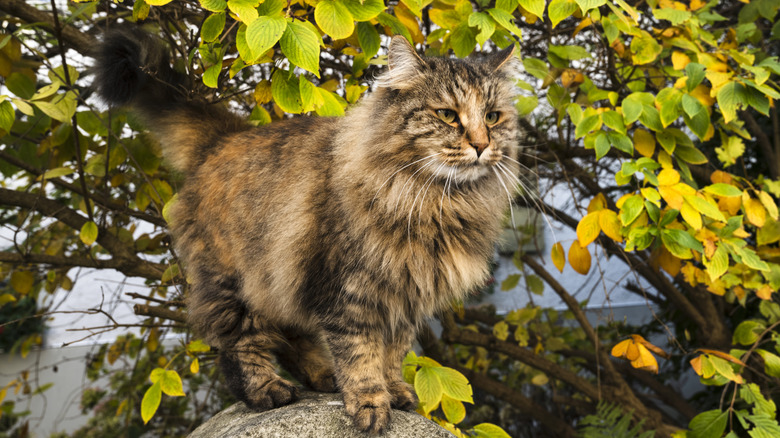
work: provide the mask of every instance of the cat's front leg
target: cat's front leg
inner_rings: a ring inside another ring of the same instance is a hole
[[[383,371],[386,360],[385,348],[380,328],[362,322],[357,324],[346,323],[338,327],[331,326],[330,330],[325,330],[327,340],[335,362],[338,384],[342,392],[346,411],[353,419],[354,425],[361,431],[378,434],[386,429],[390,421],[392,396],[388,390]]]
[[[392,397],[391,406],[396,409],[414,411],[417,407],[418,403],[418,399],[414,390],[413,386],[404,381],[402,375],[402,365],[403,359],[411,349],[415,333],[414,326],[410,323],[404,323],[396,327],[394,331],[395,335],[392,340],[386,347],[386,353],[387,359],[384,370],[385,376],[389,391]]]

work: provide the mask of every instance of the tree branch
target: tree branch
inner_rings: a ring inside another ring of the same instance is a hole
[[[39,264],[60,267],[83,267],[99,269],[114,269],[121,272],[125,275],[131,277],[140,277],[155,280],[159,279],[166,266],[164,265],[141,260],[140,264],[129,266],[123,261],[114,259],[108,260],[102,260],[85,257],[48,255],[46,254],[23,254],[8,252],[0,252],[0,262],[14,264]]]
[[[141,304],[135,304],[133,308],[135,314],[141,316],[147,316],[165,319],[186,324],[186,314],[183,312],[172,310],[162,306],[153,306]]]
[[[39,27],[45,27],[54,32],[55,24],[53,16],[30,5],[23,0],[2,0],[0,3],[0,9],[10,15],[18,18],[27,23],[34,23]],[[93,37],[87,34],[81,32],[71,25],[67,24],[62,27],[62,37],[64,41],[69,47],[86,56],[91,56],[90,52],[97,45],[97,40]]]
[[[55,218],[72,229],[79,231],[88,220],[80,214],[56,201],[47,198],[41,194],[35,194],[0,188],[0,205],[7,205],[35,210],[49,217]],[[97,243],[113,255],[117,270],[124,272],[135,272],[140,268],[146,278],[160,278],[165,269],[158,270],[156,266],[138,257],[131,248],[105,229],[99,229]]]

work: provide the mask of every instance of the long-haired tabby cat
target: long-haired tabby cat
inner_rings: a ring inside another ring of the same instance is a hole
[[[403,37],[392,38],[388,52],[389,70],[377,79],[376,89],[342,118],[298,117],[255,128],[221,107],[188,98],[182,76],[171,69],[166,50],[148,36],[130,30],[108,34],[96,57],[96,89],[105,100],[114,106],[129,105],[160,141],[169,164],[187,176],[172,211],[171,230],[179,256],[186,267],[190,287],[187,298],[189,321],[195,332],[220,351],[219,364],[233,393],[250,407],[264,411],[296,400],[297,386],[276,374],[273,358],[305,385],[320,391],[341,391],[348,414],[360,430],[377,433],[387,428],[392,408],[412,410],[418,404],[412,387],[402,380],[401,363],[422,320],[483,285],[514,177],[517,173],[518,123],[514,107],[513,48],[476,60],[421,58]]]

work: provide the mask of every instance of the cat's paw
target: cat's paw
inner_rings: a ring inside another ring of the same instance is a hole
[[[391,405],[394,409],[398,409],[408,411],[414,411],[417,407],[418,403],[418,399],[412,385],[402,381],[395,381],[388,384],[388,389],[392,397]]]
[[[268,410],[287,405],[298,399],[298,388],[292,383],[279,377],[276,377],[247,394],[246,404],[252,409],[260,411]]]
[[[391,416],[390,395],[387,391],[375,391],[355,394],[344,394],[344,400],[347,413],[352,417],[355,427],[364,432],[375,434],[380,434],[385,431],[390,421]]]
[[[314,376],[308,376],[308,380],[307,384],[313,389],[319,392],[328,392],[330,393],[337,392],[338,388],[334,371],[331,369],[318,375]]]

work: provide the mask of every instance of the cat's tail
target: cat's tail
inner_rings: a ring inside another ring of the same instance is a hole
[[[191,172],[206,159],[208,155],[226,135],[242,130],[247,126],[243,121],[219,105],[212,105],[190,98],[188,78],[171,67],[171,60],[166,47],[152,36],[138,29],[128,27],[106,33],[102,43],[94,52],[95,62],[93,87],[100,97],[112,107],[128,106],[135,113],[162,144],[164,155],[168,163],[176,169],[185,173]]]

